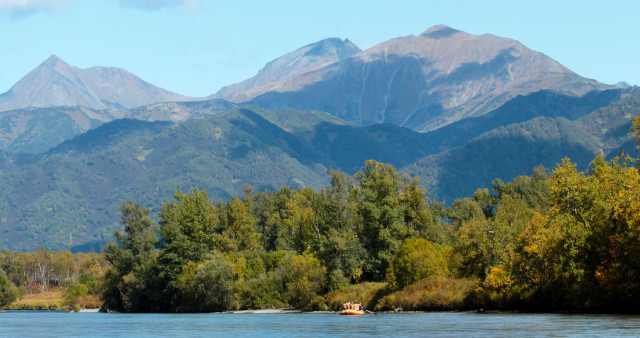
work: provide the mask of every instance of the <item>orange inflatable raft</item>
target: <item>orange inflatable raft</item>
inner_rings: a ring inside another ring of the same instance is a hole
[[[340,315],[364,315],[365,313],[365,311],[357,310],[347,309],[340,311]]]

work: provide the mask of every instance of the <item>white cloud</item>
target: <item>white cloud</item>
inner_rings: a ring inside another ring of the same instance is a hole
[[[0,0],[0,13],[7,13],[12,18],[18,18],[39,12],[52,13],[58,12],[64,10],[69,4],[70,0]]]
[[[136,8],[141,10],[156,11],[161,10],[167,8],[179,9],[188,12],[192,12],[202,10],[198,0],[119,0],[120,5],[124,7]]]

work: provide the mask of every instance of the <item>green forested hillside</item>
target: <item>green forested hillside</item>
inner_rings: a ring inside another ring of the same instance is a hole
[[[27,108],[0,112],[0,149],[18,153],[41,153],[62,142],[110,120],[108,111],[91,109],[80,107],[49,107],[47,108]]]
[[[74,138],[43,154],[37,155],[0,154],[0,185],[3,193],[0,200],[0,247],[30,251],[42,244],[48,249],[69,248],[75,250],[99,249],[118,225],[117,204],[124,200],[144,201],[146,206],[153,207],[170,198],[177,188],[186,191],[196,187],[207,190],[211,198],[225,200],[243,192],[243,186],[250,185],[254,191],[274,190],[282,186],[319,188],[328,182],[327,169],[331,167],[353,175],[368,158],[387,163],[420,178],[432,197],[450,203],[455,198],[470,195],[477,187],[488,187],[494,178],[509,180],[541,164],[550,168],[567,155],[582,168],[598,153],[617,153],[622,145],[631,140],[627,134],[631,118],[638,114],[638,98],[628,98],[586,115],[590,103],[597,107],[619,94],[610,92],[597,99],[588,96],[582,101],[544,93],[517,99],[534,105],[537,97],[545,102],[551,100],[571,102],[564,113],[550,113],[546,110],[529,109],[536,118],[513,124],[508,115],[518,110],[508,109],[494,112],[491,127],[476,126],[474,130],[493,128],[459,147],[434,155],[434,149],[447,148],[455,144],[458,132],[436,137],[393,125],[379,125],[362,128],[353,126],[326,113],[287,109],[272,111],[244,107],[204,119],[190,120],[177,124],[166,122],[146,122],[127,119],[111,122]]]
[[[169,102],[153,104],[120,111],[92,109],[79,106],[32,107],[0,112],[0,149],[16,153],[41,154],[55,147],[64,141],[95,128],[106,122],[127,118],[145,121],[163,121],[178,122],[193,118],[203,118],[233,109],[238,105],[219,99],[210,100],[183,102]]]
[[[424,178],[422,182],[434,197],[448,201],[472,194],[475,189],[481,187],[489,187],[493,179],[500,178],[506,181],[528,173],[532,168],[541,165],[551,169],[565,157],[569,157],[583,170],[596,155],[602,153],[609,157],[617,155],[622,149],[635,154],[635,149],[628,134],[634,116],[640,115],[640,97],[636,96],[619,101],[573,121],[563,117],[552,118],[540,117],[521,123],[500,127],[483,134],[464,145],[439,154],[426,157],[403,169],[410,174]]]
[[[487,114],[473,118],[464,119],[428,133],[427,137],[433,148],[432,153],[437,153],[455,147],[461,146],[480,135],[499,127],[525,122],[538,117],[547,117],[552,118],[563,117],[569,120],[575,120],[600,108],[605,107],[625,97],[633,94],[633,91],[626,91],[618,89],[591,92],[581,97],[563,95],[552,91],[544,90],[525,96],[519,96],[509,101],[499,108]]]
[[[229,198],[247,182],[259,190],[270,189],[284,185],[295,186],[318,186],[324,182],[326,168],[314,162],[315,154],[306,144],[248,109],[235,111],[205,120],[191,120],[179,125],[128,120],[110,123],[68,142],[16,169],[2,172],[0,183],[4,188],[0,214],[2,235],[0,246],[26,250],[42,244],[47,248],[63,248],[86,249],[90,246],[99,248],[117,224],[117,203],[126,199],[146,200],[151,206],[171,196],[176,189],[205,188],[216,198]]]
[[[238,105],[221,99],[214,99],[212,100],[176,102],[165,102],[146,105],[119,112],[118,114],[124,117],[133,118],[146,121],[168,121],[177,122],[192,118],[202,118],[210,116],[233,109]]]

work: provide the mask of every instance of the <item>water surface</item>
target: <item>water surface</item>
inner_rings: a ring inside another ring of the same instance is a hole
[[[301,337],[316,336],[409,336],[492,337],[553,336],[557,337],[572,336],[640,336],[640,315],[580,315],[558,314],[498,314],[452,313],[370,314],[362,316],[341,316],[334,314],[117,314],[95,313],[71,313],[51,311],[7,311],[0,314],[0,337],[37,336],[65,336],[69,337],[86,336],[203,336],[207,337],[229,335],[244,337],[295,336]]]

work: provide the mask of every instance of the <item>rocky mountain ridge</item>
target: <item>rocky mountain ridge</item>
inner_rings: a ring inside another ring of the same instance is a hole
[[[78,106],[92,109],[109,110],[121,110],[158,102],[194,100],[192,98],[174,93],[155,86],[145,81],[123,69],[111,67],[94,67],[83,69],[71,66],[55,55],[52,55],[18,82],[8,91],[0,95],[0,112],[29,107]]]
[[[318,42],[307,45],[292,52],[286,54],[270,62],[253,77],[239,83],[223,87],[209,98],[219,98],[234,102],[244,102],[256,96],[266,92],[278,89],[278,83],[298,74],[304,73],[317,67],[343,59],[361,51],[357,46],[347,39],[343,40],[336,38],[329,38]]]
[[[361,52],[310,70],[296,74],[272,85],[268,92],[261,88],[251,88],[246,91],[247,96],[256,96],[248,102],[267,109],[290,107],[298,109],[326,111],[340,118],[358,125],[365,126],[380,123],[392,123],[420,131],[432,130],[467,117],[479,116],[498,107],[511,98],[544,89],[572,95],[581,95],[593,90],[600,90],[612,87],[579,76],[546,55],[531,50],[517,41],[488,34],[473,35],[442,25],[432,27],[420,35],[397,38],[381,43]]]

